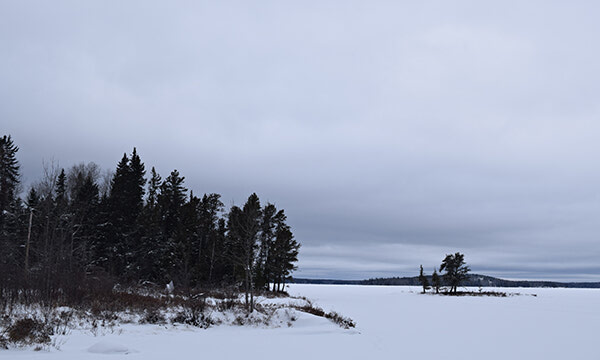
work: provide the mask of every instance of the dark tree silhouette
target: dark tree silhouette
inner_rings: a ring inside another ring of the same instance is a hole
[[[81,301],[99,289],[110,292],[117,282],[126,286],[150,282],[165,284],[173,280],[179,289],[218,287],[233,287],[245,291],[248,310],[253,311],[255,290],[282,290],[295,268],[300,247],[287,223],[284,211],[269,203],[262,209],[258,196],[252,193],[243,207],[232,206],[227,215],[219,194],[208,194],[198,197],[184,187],[184,178],[176,169],[163,181],[155,169],[151,168],[149,182],[145,178],[145,168],[135,148],[130,155],[124,154],[112,175],[108,172],[103,183],[100,168],[94,163],[81,163],[73,166],[67,171],[55,167],[45,170],[44,178],[29,189],[24,197],[26,203],[20,198],[19,167],[16,157],[18,149],[9,136],[0,137],[0,294],[44,295],[44,301]]]
[[[439,292],[439,290],[441,286],[441,281],[436,269],[434,269],[434,271],[432,275],[432,285],[437,295]]]
[[[466,264],[464,260],[464,254],[458,253],[447,255],[444,259],[440,267],[440,271],[445,271],[444,278],[446,282],[450,287],[450,293],[457,293],[457,288],[461,282],[465,280],[470,269]]]
[[[426,293],[426,289],[427,290],[430,288],[429,283],[427,278],[424,274],[422,265],[420,265],[420,272],[419,277],[418,277],[423,289],[422,293]]]

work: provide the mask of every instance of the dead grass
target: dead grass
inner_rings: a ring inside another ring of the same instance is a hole
[[[294,308],[300,311],[328,319],[345,329],[356,328],[356,322],[350,318],[342,316],[338,313],[333,311],[328,313],[321,308],[312,304],[308,299],[305,298],[303,299],[307,302],[306,305],[300,306],[295,306]]]

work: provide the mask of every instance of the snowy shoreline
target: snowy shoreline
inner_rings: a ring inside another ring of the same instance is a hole
[[[106,359],[106,352],[113,358],[162,359],[172,357],[196,357],[280,359],[283,355],[286,359],[335,358],[357,359],[374,358],[381,359],[404,358],[437,359],[442,351],[447,359],[475,359],[484,356],[488,359],[525,358],[561,359],[566,358],[592,358],[595,353],[595,338],[600,329],[598,322],[600,311],[597,306],[600,301],[600,291],[592,289],[531,289],[517,288],[504,290],[523,295],[503,298],[493,297],[465,297],[423,296],[419,287],[307,285],[290,285],[289,292],[292,297],[304,296],[328,311],[335,311],[348,316],[357,321],[356,329],[344,329],[324,318],[301,312],[292,313],[298,316],[290,328],[285,322],[278,326],[232,326],[223,324],[206,329],[185,325],[122,324],[93,333],[88,330],[80,329],[56,337],[60,350],[53,348],[35,352],[25,348],[0,351],[0,357],[7,356],[11,359]],[[284,297],[258,301],[265,306],[269,300],[278,305],[287,301]],[[452,319],[452,331],[447,331],[445,324],[448,319]]]

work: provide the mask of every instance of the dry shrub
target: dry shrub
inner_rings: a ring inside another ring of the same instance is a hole
[[[356,324],[353,320],[347,317],[345,317],[333,311],[327,314],[326,313],[326,317],[345,329],[355,328]]]
[[[296,309],[300,311],[321,317],[326,317],[326,315],[325,311],[321,308],[313,305],[309,303],[309,304],[302,306],[297,306]]]
[[[482,296],[503,297],[507,297],[507,293],[503,292],[493,291],[480,291],[476,292],[472,291],[460,291],[456,292],[446,292],[440,293],[441,295],[454,296]]]
[[[164,324],[166,321],[165,317],[157,310],[150,310],[145,313],[144,317],[140,320],[140,323],[145,324]]]
[[[323,309],[314,305],[308,301],[307,305],[301,306],[296,306],[295,308],[300,311],[305,312],[317,316],[326,318],[332,321],[337,324],[341,327],[345,329],[355,328],[356,324],[351,318],[345,317],[335,312],[326,313]]]
[[[207,307],[206,299],[203,296],[198,298],[189,299],[182,304],[183,309],[177,313],[177,314],[172,320],[173,323],[180,323],[203,328],[207,328],[215,324],[215,322],[210,316],[205,314]]]
[[[52,328],[46,324],[36,319],[28,318],[24,318],[17,321],[7,329],[8,341],[17,344],[40,344],[38,343],[46,344],[50,342],[52,333]]]
[[[229,297],[223,299],[216,304],[217,310],[221,312],[234,309],[242,306],[241,302],[237,300],[237,297]]]

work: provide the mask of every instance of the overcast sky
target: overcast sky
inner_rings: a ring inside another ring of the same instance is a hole
[[[420,264],[431,272],[447,253],[463,252],[474,272],[509,278],[600,281],[600,21],[600,6],[594,1],[210,1],[0,1],[0,133],[14,136],[26,184],[41,177],[43,161],[56,160],[65,168],[84,160],[112,170],[123,155],[135,146],[148,169],[154,165],[164,178],[175,167],[186,177],[186,185],[196,193],[219,192],[227,205],[242,204],[251,192],[285,210],[301,248],[298,277],[356,279],[380,276],[415,276]]]

